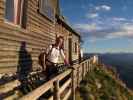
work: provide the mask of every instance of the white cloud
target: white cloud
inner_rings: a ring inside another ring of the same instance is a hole
[[[129,25],[125,24],[123,25],[122,25],[119,31],[110,33],[111,34],[107,34],[106,38],[110,39],[113,38],[118,38],[122,37],[133,38],[133,24],[127,24]]]
[[[109,25],[105,23],[101,24],[95,23],[90,23],[86,24],[88,23],[77,24],[76,23],[75,28],[81,32],[83,37],[89,38],[91,42],[94,42],[98,40],[106,40],[116,38],[124,38],[133,39],[133,23],[122,22],[124,23],[114,25],[113,23],[116,21],[112,19],[113,20],[111,20]],[[126,20],[122,18],[119,19],[115,18],[118,20]],[[112,24],[115,26],[110,26]],[[118,23],[120,23],[119,21]]]
[[[94,43],[97,41],[104,40],[108,40],[108,38],[102,38],[90,37],[92,38],[88,39],[89,42]]]
[[[99,14],[97,13],[89,13],[91,14],[87,14],[86,17],[89,18],[93,18],[91,19],[99,17]]]
[[[95,7],[95,8],[97,11],[101,10],[110,11],[111,9],[111,7],[107,5],[103,5],[99,6]]]
[[[116,21],[126,21],[126,18],[118,17],[114,17],[113,20]]]
[[[75,24],[74,27],[80,31],[85,32],[90,32],[94,31],[99,30],[102,28],[98,26],[94,23],[90,24]]]
[[[86,14],[86,17],[89,18],[93,19],[96,18],[100,17],[98,12],[96,11],[102,11],[100,10],[105,11],[110,11],[111,9],[111,7],[106,5],[103,5],[95,7],[92,5],[91,4],[92,8],[91,6],[90,9],[89,13]]]
[[[111,7],[106,5],[102,5],[101,7],[107,11],[111,10]]]

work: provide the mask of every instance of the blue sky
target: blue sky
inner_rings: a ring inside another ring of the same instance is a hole
[[[100,53],[115,52],[133,52],[133,0],[60,0],[60,4],[61,10],[62,15],[64,15],[66,19],[73,28],[79,32],[80,32],[82,37],[84,41],[84,43],[82,47],[84,48],[84,52],[96,52]]]

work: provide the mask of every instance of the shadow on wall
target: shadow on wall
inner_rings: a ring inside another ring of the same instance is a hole
[[[19,57],[17,69],[18,74],[20,82],[22,82],[22,83],[26,81],[24,80],[26,80],[28,75],[32,70],[32,60],[31,56],[26,49],[26,42],[22,42],[21,45],[19,52]]]

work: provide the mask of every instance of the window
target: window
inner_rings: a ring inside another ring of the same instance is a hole
[[[67,50],[68,48],[68,39],[66,37],[64,40],[64,49]]]
[[[23,8],[23,4],[24,0],[6,0],[6,6],[5,13],[5,17],[6,21],[10,22],[17,25],[21,25],[22,21]]]
[[[76,46],[78,46],[76,42],[75,41],[74,47],[74,51],[77,55],[77,51],[78,47]]]
[[[52,6],[50,2],[50,0],[39,0],[39,12],[46,17],[52,21],[56,20],[55,19],[54,8],[52,8]]]

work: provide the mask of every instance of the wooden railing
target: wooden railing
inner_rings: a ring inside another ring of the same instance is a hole
[[[87,59],[89,60],[86,60],[80,63],[81,64],[76,64],[71,67],[75,68],[75,70],[69,69],[66,71],[60,74],[49,81],[45,83],[31,92],[19,99],[22,100],[36,100],[40,98],[41,98],[48,100],[66,100],[71,97],[73,99],[71,100],[75,100],[75,89],[79,86],[80,82],[85,76],[87,73],[93,69],[91,61],[91,59]],[[51,95],[47,95],[48,92],[51,92]],[[46,93],[46,97],[45,95]]]
[[[80,83],[87,73],[93,70],[92,58],[85,60],[80,63],[78,63],[71,66],[76,70],[68,69],[62,73],[58,75],[57,75],[50,80],[46,82],[45,80],[46,78],[44,74],[42,71],[38,71],[30,73],[27,78],[26,88],[25,85],[22,83],[21,83],[17,76],[17,73],[14,77],[14,74],[13,77],[9,77],[12,79],[7,79],[6,76],[4,82],[0,83],[0,99],[9,100],[19,99],[22,100],[38,100],[36,99],[42,100],[40,99],[47,100],[67,100],[71,97],[72,100],[75,100],[75,91],[77,87],[78,87]],[[24,96],[23,90],[27,92],[26,93]]]

